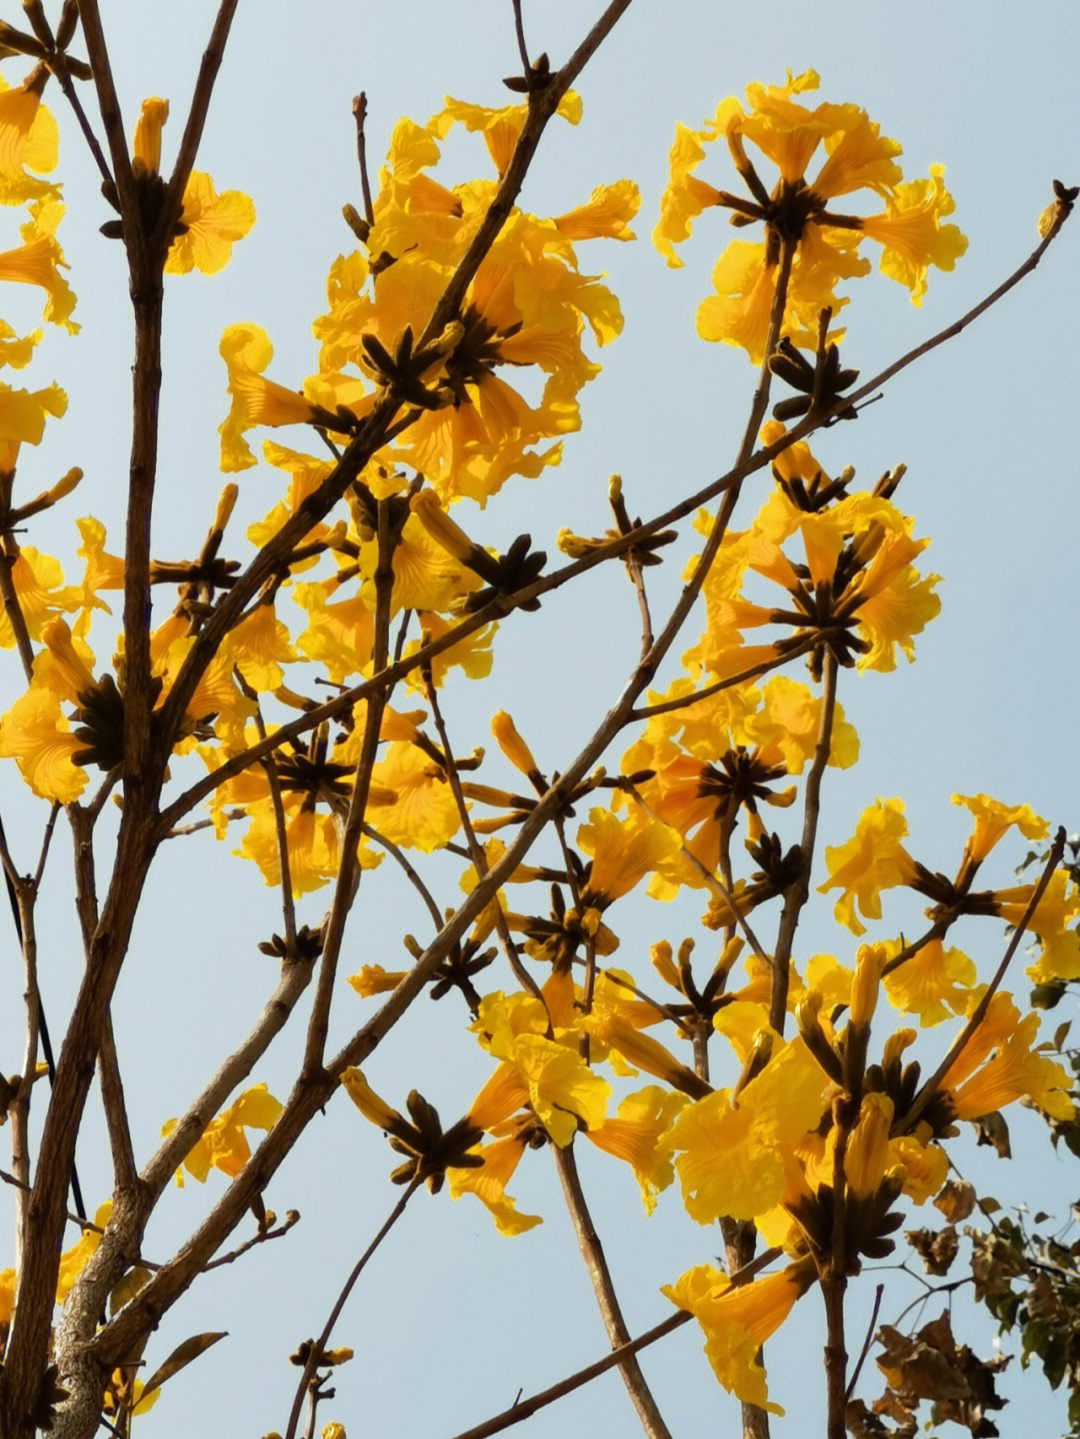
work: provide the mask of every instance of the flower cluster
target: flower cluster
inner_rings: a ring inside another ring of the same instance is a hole
[[[732,240],[716,262],[711,279],[716,293],[700,303],[696,317],[700,337],[744,347],[754,364],[762,361],[784,243],[794,246],[783,332],[797,344],[814,344],[821,309],[835,312],[848,301],[834,292],[839,282],[868,273],[871,263],[859,250],[865,239],[881,246],[880,269],[910,289],[913,303],[921,303],[930,266],[950,271],[968,243],[955,225],[941,223],[955,208],[944,183],[942,165],[932,165],[928,179],[904,182],[897,158],[902,151],[858,105],[823,102],[811,108],[796,98],[818,89],[818,73],[809,70],[795,77],[789,70],[783,86],[748,85],[745,108],[735,96],[724,99],[700,131],[679,124],[669,159],[670,177],[652,239],[671,267],[682,265],[673,247],[687,239],[692,222],[707,208],[727,207],[736,226],[764,223],[763,241]],[[695,173],[707,155],[704,147],[722,138],[750,196],[743,199],[707,183]],[[876,209],[864,216],[838,211],[835,204],[864,191]],[[749,142],[777,175],[770,189],[747,151]]]

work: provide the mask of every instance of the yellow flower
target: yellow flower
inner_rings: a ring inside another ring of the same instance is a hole
[[[719,1382],[740,1400],[782,1415],[783,1409],[768,1401],[765,1373],[758,1360],[759,1349],[784,1323],[796,1301],[817,1281],[817,1271],[813,1259],[804,1258],[778,1272],[734,1289],[723,1274],[709,1266],[700,1266],[684,1274],[674,1286],[662,1286],[662,1292],[680,1308],[693,1313],[706,1335],[705,1353]]]
[[[408,971],[389,972],[379,965],[365,965],[355,974],[347,977],[347,982],[361,998],[368,998],[374,995],[391,991],[407,976]]]
[[[58,561],[53,557],[28,546],[19,549],[10,568],[12,581],[29,635],[33,639],[40,639],[43,626],[68,607],[69,593],[62,588],[63,573]],[[5,608],[0,605],[0,649],[11,649],[15,643],[14,636]]]
[[[453,795],[444,777],[434,775],[431,758],[410,742],[396,742],[389,745],[383,757],[373,768],[373,780],[380,788],[396,796],[391,802],[369,803],[370,821],[387,839],[408,848],[417,848],[429,853],[442,847],[459,829],[460,819]]]
[[[499,1233],[510,1236],[526,1232],[542,1222],[541,1217],[518,1212],[514,1200],[504,1192],[524,1152],[526,1140],[523,1133],[519,1130],[471,1151],[481,1157],[483,1164],[470,1168],[447,1168],[448,1191],[454,1200],[466,1193],[474,1194],[490,1212]]]
[[[492,645],[498,626],[493,623],[473,631],[439,653],[430,660],[432,683],[437,688],[441,687],[452,668],[459,668],[470,679],[483,679],[490,673],[493,660]],[[403,657],[409,657],[422,646],[445,635],[454,627],[454,623],[430,612],[420,610],[418,617],[422,640],[409,642],[403,652]],[[408,675],[406,682],[410,688],[421,693],[424,689],[424,677],[418,669]]]
[[[258,1084],[247,1090],[230,1106],[213,1119],[183,1161],[183,1167],[200,1182],[204,1182],[211,1167],[216,1167],[231,1178],[239,1174],[250,1157],[250,1150],[245,1133],[246,1127],[270,1131],[282,1110],[282,1105],[268,1092],[265,1084]],[[168,1135],[175,1129],[177,1121],[171,1118],[162,1128],[162,1135]],[[178,1185],[183,1186],[183,1178],[179,1169],[176,1175]]]
[[[866,932],[856,914],[856,904],[862,916],[881,919],[880,891],[905,884],[913,877],[913,864],[900,842],[907,831],[902,802],[898,799],[878,800],[860,816],[854,837],[841,847],[826,847],[825,856],[830,879],[817,887],[820,892],[839,887],[843,892],[834,905],[834,914],[838,922],[845,925],[857,936]]]
[[[1007,806],[984,794],[968,796],[952,794],[952,804],[967,807],[975,821],[974,829],[965,846],[965,853],[973,863],[980,863],[1012,825],[1016,825],[1024,837],[1030,840],[1041,840],[1047,837],[1049,827],[1047,821],[1036,815],[1028,805]]]
[[[898,1136],[889,1141],[889,1166],[900,1166],[904,1172],[902,1194],[914,1203],[920,1205],[939,1191],[948,1177],[949,1161],[944,1149],[923,1141],[929,1138],[928,1131],[921,1140],[918,1133]],[[919,1130],[929,1130],[929,1126],[918,1126]]]
[[[1058,869],[1052,876],[1036,907],[1028,926],[1029,931],[1037,936],[1041,946],[1038,962],[1025,971],[1037,984],[1080,977],[1080,937],[1074,923],[1080,911],[1080,889],[1064,869]],[[1028,884],[994,892],[994,911],[1011,925],[1018,924],[1026,910],[1036,886]]]
[[[600,1149],[630,1164],[638,1181],[646,1211],[650,1214],[655,1207],[657,1192],[667,1188],[674,1178],[670,1153],[659,1150],[659,1142],[688,1101],[682,1094],[651,1085],[621,1100],[616,1117],[605,1121],[599,1128],[586,1130],[586,1137]]]
[[[194,268],[207,275],[219,272],[228,262],[233,244],[248,233],[255,221],[253,202],[245,193],[233,190],[217,194],[209,175],[193,171],[190,175],[184,192],[181,222],[187,229],[172,241],[164,266],[165,274],[187,274]]]
[[[374,615],[366,599],[359,594],[338,603],[328,603],[328,592],[334,581],[318,583],[304,583],[293,586],[291,599],[308,614],[308,626],[296,636],[296,648],[309,659],[323,666],[332,684],[344,684],[370,662],[374,635]]]
[[[883,977],[882,984],[890,1004],[903,1013],[917,1015],[922,1026],[933,1026],[952,1015],[966,1010],[977,975],[976,967],[972,960],[959,949],[953,948],[946,951],[940,939],[935,939],[926,944],[899,967]],[[900,941],[888,941],[883,948],[890,959],[901,951]]]
[[[687,1213],[699,1223],[710,1223],[722,1216],[748,1220],[769,1210],[779,1201],[785,1186],[784,1151],[818,1124],[825,1107],[822,1075],[800,1039],[783,1046],[735,1098],[731,1090],[719,1090],[684,1109],[662,1144],[679,1153],[675,1161]]]
[[[0,204],[20,204],[32,199],[57,195],[59,187],[27,173],[27,169],[38,172],[49,172],[56,167],[58,152],[58,133],[56,123],[50,111],[40,104],[40,94],[48,73],[43,68],[38,76],[33,73],[24,84],[12,88],[0,78]]]
[[[708,130],[696,132],[677,121],[674,140],[669,156],[669,181],[661,198],[660,217],[652,235],[653,243],[671,268],[682,268],[683,262],[674,251],[674,246],[689,237],[691,223],[706,207],[720,203],[720,192],[696,178],[692,172],[706,156],[702,140],[715,138]],[[726,101],[730,113],[737,113],[737,102]],[[711,128],[717,134],[723,126],[722,120]]]
[[[741,738],[758,746],[761,757],[766,763],[783,763],[790,774],[799,774],[815,752],[821,723],[821,696],[815,696],[807,686],[782,675],[774,675],[761,687],[762,706],[747,715],[741,727]],[[829,764],[845,769],[854,764],[858,756],[858,738],[854,729],[844,717],[842,706],[836,705],[831,736]]]
[[[106,536],[105,525],[90,516],[75,520],[82,542],[76,553],[84,562],[84,572],[80,584],[69,591],[68,599],[72,606],[85,610],[98,609],[111,614],[110,607],[99,597],[102,590],[123,590],[124,558],[106,552],[104,548]]]
[[[265,331],[251,323],[226,327],[218,349],[228,366],[229,380],[228,390],[233,399],[229,414],[219,428],[221,439],[221,470],[235,472],[256,464],[255,458],[243,437],[244,431],[256,425],[275,426],[310,422],[313,417],[313,406],[301,394],[263,378],[262,373],[270,362],[273,350]]]
[[[69,319],[76,302],[75,297],[58,270],[68,267],[54,235],[64,212],[64,206],[50,195],[33,201],[29,208],[30,220],[19,229],[24,243],[20,248],[0,253],[0,280],[32,284],[43,288],[49,296],[42,316],[47,322],[63,326],[70,334],[78,333],[80,326]]]
[[[889,1147],[889,1131],[893,1116],[893,1101],[879,1092],[863,1095],[858,1118],[850,1134],[844,1160],[844,1171],[849,1191],[857,1198],[869,1198],[877,1192],[891,1163]]]
[[[25,781],[37,796],[64,804],[72,803],[78,799],[87,783],[87,772],[73,762],[73,756],[86,748],[86,744],[71,733],[69,723],[55,694],[40,685],[32,685],[0,719],[0,756],[14,758]]]
[[[652,819],[637,806],[632,817],[627,820],[598,807],[590,811],[589,823],[580,827],[577,836],[578,847],[593,858],[583,896],[583,904],[595,904],[602,909],[634,888],[643,876],[674,856],[681,846],[677,834],[666,825]]]
[[[762,357],[782,235],[795,235],[797,243],[788,289],[784,333],[798,344],[813,345],[817,312],[827,306],[835,313],[847,300],[833,292],[838,281],[868,272],[870,265],[857,251],[865,237],[885,246],[881,269],[911,287],[916,304],[920,301],[929,264],[950,270],[967,244],[955,226],[939,225],[954,206],[942,183],[942,168],[932,166],[930,179],[905,185],[896,158],[902,150],[858,106],[822,103],[811,109],[794,98],[817,88],[819,76],[809,70],[779,86],[748,85],[746,91],[747,108],[729,96],[698,132],[679,125],[669,159],[670,177],[652,239],[671,267],[680,264],[673,247],[688,237],[691,221],[709,206],[730,206],[740,224],[765,223],[765,244],[731,241],[712,272],[717,294],[700,305],[696,325],[702,338],[744,346],[756,364]],[[704,182],[693,173],[705,157],[705,145],[722,138],[752,198],[740,200]],[[885,200],[886,212],[869,218],[830,213],[829,201],[864,189]],[[770,188],[746,153],[749,140],[776,169],[779,177]],[[811,161],[823,146],[826,157],[814,177],[810,172]]]
[[[226,636],[221,652],[239,671],[247,683],[254,689],[261,692],[277,689],[283,682],[282,663],[290,663],[299,658],[290,643],[287,627],[277,619],[273,603],[260,603]]]
[[[343,1087],[365,1118],[385,1131],[392,1132],[401,1127],[407,1127],[408,1123],[401,1114],[378,1095],[372,1088],[360,1070],[355,1067],[349,1067],[342,1072],[341,1079]]]
[[[623,180],[615,183],[594,188],[588,202],[555,218],[553,222],[561,234],[574,241],[593,238],[605,237],[623,241],[632,240],[636,237],[627,224],[637,212],[640,204],[640,194],[636,185],[631,180]]]
[[[950,272],[958,259],[966,250],[968,241],[955,225],[941,225],[941,218],[954,212],[955,204],[943,184],[944,165],[930,165],[930,178],[899,185],[886,199],[886,211],[862,221],[863,232],[884,246],[879,268],[882,272],[910,288],[913,305],[920,305],[926,290],[926,276],[930,265]]]
[[[500,178],[505,172],[526,119],[528,107],[523,103],[494,109],[445,97],[443,110],[429,120],[426,128],[433,136],[443,139],[456,122],[462,124],[467,131],[481,134]],[[574,126],[579,122],[582,110],[580,97],[574,91],[566,91],[555,112]]]
[[[995,993],[986,1016],[943,1079],[942,1086],[950,1095],[952,1112],[960,1119],[973,1119],[995,1111],[1024,1096],[1045,1113],[1056,1119],[1072,1119],[1075,1110],[1067,1095],[1072,1082],[1063,1065],[1031,1048],[1040,1024],[1037,1012],[1021,1017],[1008,995]],[[975,1069],[992,1044],[995,1052],[981,1068]]]

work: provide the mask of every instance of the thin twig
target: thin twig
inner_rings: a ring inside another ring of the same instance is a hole
[[[532,70],[525,39],[522,15],[521,0],[512,0],[516,38],[524,76],[527,83],[531,82]]]
[[[530,1417],[535,1413],[620,1364],[626,1355],[636,1353],[681,1328],[695,1316],[688,1310],[680,1310],[633,1340],[617,1348],[600,1360],[577,1371],[555,1385],[513,1405],[485,1422],[457,1435],[453,1439],[486,1439]],[[764,1252],[731,1277],[731,1288],[746,1284],[782,1253],[780,1249],[774,1248]]]
[[[631,720],[643,720],[689,707],[712,696],[776,669],[814,649],[830,633],[826,628],[809,634],[796,645],[773,657],[760,662],[692,693],[651,705],[636,708],[631,715]]]
[[[1062,825],[1057,831],[1043,871],[994,975],[964,1027],[937,1068],[917,1094],[896,1132],[906,1133],[911,1131],[938,1090],[949,1070],[956,1061],[985,1017],[991,1000],[1001,984],[1009,964],[1063,855],[1066,839],[1066,830]]]
[[[261,762],[267,781],[273,811],[279,868],[279,878],[282,900],[282,914],[287,952],[291,957],[296,957],[296,923],[285,811],[276,763],[273,754],[268,754]],[[234,667],[234,676],[242,692],[255,703],[254,720],[260,740],[266,740],[267,733],[257,693],[245,680],[238,667]]]
[[[362,833],[386,850],[402,869],[409,881],[417,891],[427,908],[433,920],[437,931],[443,926],[444,918],[436,902],[421,878],[400,847],[365,820],[361,828]]]
[[[61,805],[58,801],[54,801],[44,829],[38,863],[30,883],[35,895],[40,888],[45,866]]]
[[[350,1273],[332,1308],[318,1340],[312,1343],[295,1395],[286,1432],[285,1439],[294,1439],[304,1396],[329,1341],[335,1324],[365,1266],[403,1213],[409,1201],[423,1181],[418,1177],[411,1181],[371,1242],[360,1257]]]
[[[79,1214],[72,1211],[66,1211],[66,1220],[79,1226],[82,1230],[94,1232],[100,1235],[105,1234],[105,1229],[86,1218],[84,1214]],[[4,1169],[0,1168],[0,1181],[29,1194],[33,1187]],[[138,1262],[146,1264],[144,1260]]]
[[[163,256],[167,249],[174,226],[181,213],[184,192],[191,173],[202,136],[212,92],[223,58],[226,43],[238,0],[221,0],[213,28],[202,59],[185,127],[168,187],[168,198],[159,220],[159,234],[154,236]]]
[[[282,1223],[274,1228],[260,1231],[254,1236],[226,1254],[213,1259],[203,1266],[203,1272],[231,1264],[257,1246],[285,1235],[299,1222],[300,1216],[299,1211],[291,1210],[286,1215]]]
[[[778,1034],[783,1032],[786,1017],[792,947],[800,915],[809,895],[809,887],[820,807],[820,791],[824,772],[829,760],[835,711],[838,665],[832,648],[826,648],[823,673],[823,690],[819,731],[814,758],[805,786],[803,831],[801,838],[802,868],[800,876],[787,892],[779,924],[773,965],[769,1023]]]
[[[460,778],[439,704],[436,690],[430,668],[422,671],[427,698],[446,761],[446,774],[465,835],[471,861],[481,881],[488,871],[486,854],[476,835],[462,790]],[[509,967],[523,990],[529,993],[547,1008],[539,985],[523,964],[516,944],[511,934],[501,905],[495,898],[495,926]]]
[[[12,568],[19,555],[18,547],[13,537],[6,535],[0,541],[0,595],[9,624],[11,628],[24,673],[29,682],[32,678],[34,653],[22,608],[13,582]]]
[[[884,1285],[879,1283],[875,1289],[875,1296],[870,1319],[866,1331],[863,1344],[847,1385],[845,1396],[845,1402],[850,1401],[873,1340],[874,1330],[880,1310],[884,1288]]]
[[[360,881],[358,845],[364,820],[384,711],[391,692],[384,686],[369,699],[360,749],[347,813],[339,835],[340,863],[329,914],[326,923],[317,984],[306,1036],[302,1074],[309,1077],[322,1066],[334,985],[345,925]],[[399,534],[390,529],[390,509],[386,500],[378,501],[378,559],[374,578],[376,597],[372,667],[374,675],[387,668],[390,610],[394,579],[393,558]]]
[[[66,65],[54,64],[50,67],[70,105],[103,181],[107,184],[112,182],[112,176],[103,152],[79,98],[69,71]]]

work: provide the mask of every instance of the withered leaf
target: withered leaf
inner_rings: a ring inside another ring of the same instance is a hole
[[[976,1198],[974,1186],[966,1181],[949,1180],[932,1202],[940,1211],[951,1225],[968,1218],[974,1209]]]
[[[920,1229],[906,1232],[906,1238],[923,1262],[927,1273],[936,1276],[942,1276],[947,1273],[957,1254],[959,1240],[956,1230],[951,1224],[939,1231]]]

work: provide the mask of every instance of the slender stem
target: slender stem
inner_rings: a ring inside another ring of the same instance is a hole
[[[873,1308],[864,1339],[859,1355],[849,1378],[845,1394],[845,1401],[849,1401],[852,1397],[863,1366],[869,1352],[873,1339],[874,1332],[881,1305],[885,1285],[879,1283],[876,1287]]]
[[[45,827],[37,866],[31,884],[35,894],[39,890],[42,880],[47,859],[61,806],[58,801],[54,801]]]
[[[919,1091],[896,1131],[904,1134],[914,1128],[925,1109],[940,1087],[949,1070],[959,1057],[985,1017],[991,1000],[998,989],[1014,954],[1063,855],[1066,839],[1065,827],[1059,827],[1049,853],[1044,869],[995,973],[961,1032],[937,1068]]]
[[[417,891],[427,908],[438,931],[443,925],[443,916],[435,900],[421,878],[400,847],[365,821],[361,828],[362,833],[386,850],[402,869],[409,881]]]
[[[740,685],[746,681],[763,675],[814,649],[821,641],[824,631],[817,631],[808,635],[797,644],[772,658],[761,661],[728,677],[687,695],[650,705],[636,708],[631,716],[631,720],[645,720],[656,716],[686,708],[725,690]]]
[[[270,753],[262,761],[270,796],[274,819],[282,903],[282,915],[287,953],[292,958],[296,958],[296,922],[288,846],[286,819],[276,761]],[[234,668],[234,677],[244,695],[255,702],[254,720],[261,741],[266,739],[267,731],[256,691],[245,681],[238,668]]]
[[[98,1071],[114,1169],[114,1184],[117,1191],[132,1191],[137,1183],[137,1169],[110,1014],[107,1009],[102,1022],[98,1060]],[[73,804],[67,811],[74,846],[76,904],[85,954],[88,961],[99,920],[92,828],[94,819],[87,810]]]
[[[97,0],[79,0],[78,9],[97,94],[99,107],[112,162],[111,177],[115,183],[124,224],[125,244],[130,247],[142,244],[143,238],[137,219],[138,205],[123,121],[112,75]],[[108,176],[108,166],[104,173]]]
[[[806,783],[801,847],[803,864],[800,876],[788,891],[781,916],[774,955],[770,1009],[770,1025],[779,1033],[783,1032],[786,1017],[792,947],[800,915],[809,895],[809,885],[819,816],[821,783],[830,753],[835,709],[838,667],[833,650],[826,649],[823,674],[823,693],[819,731],[814,758]]]
[[[106,159],[79,98],[67,66],[55,65],[53,71],[70,105],[103,181],[107,183],[112,181],[112,177]]]
[[[181,213],[184,192],[191,173],[202,136],[212,92],[222,61],[225,47],[238,0],[221,0],[209,41],[204,52],[176,162],[168,187],[168,201],[163,207],[155,240],[163,256],[167,250],[174,226]]]
[[[524,32],[522,15],[521,0],[512,0],[516,36],[519,54],[522,63],[523,73],[527,80],[531,79],[531,67]]]
[[[447,779],[453,795],[466,839],[470,857],[479,879],[483,879],[488,869],[486,855],[476,836],[465,800],[456,763],[454,759],[430,669],[423,672],[427,697],[446,761]],[[501,907],[496,904],[495,924],[505,956],[512,972],[523,989],[544,1004],[543,995],[535,979],[524,966]]]
[[[339,838],[340,860],[331,907],[326,925],[317,986],[308,1027],[302,1073],[311,1076],[322,1066],[338,960],[346,921],[356,894],[360,873],[357,849],[363,825],[382,721],[390,690],[384,686],[368,699],[365,725],[348,810]],[[375,676],[386,669],[389,639],[390,609],[394,580],[393,557],[399,534],[391,532],[389,506],[385,500],[378,502],[378,559],[374,578],[376,599],[372,669]]]
[[[296,1429],[304,1397],[330,1339],[334,1327],[355,1285],[368,1262],[403,1213],[409,1201],[423,1181],[418,1178],[412,1180],[371,1242],[355,1264],[333,1306],[317,1341],[312,1344],[293,1402],[285,1439],[295,1439]]]
[[[568,1209],[609,1339],[613,1347],[628,1345],[630,1338],[616,1295],[606,1259],[582,1190],[571,1143],[564,1148],[551,1145]],[[627,1352],[619,1364],[619,1370],[644,1432],[653,1439],[670,1439],[670,1432],[662,1417],[634,1354]]]

